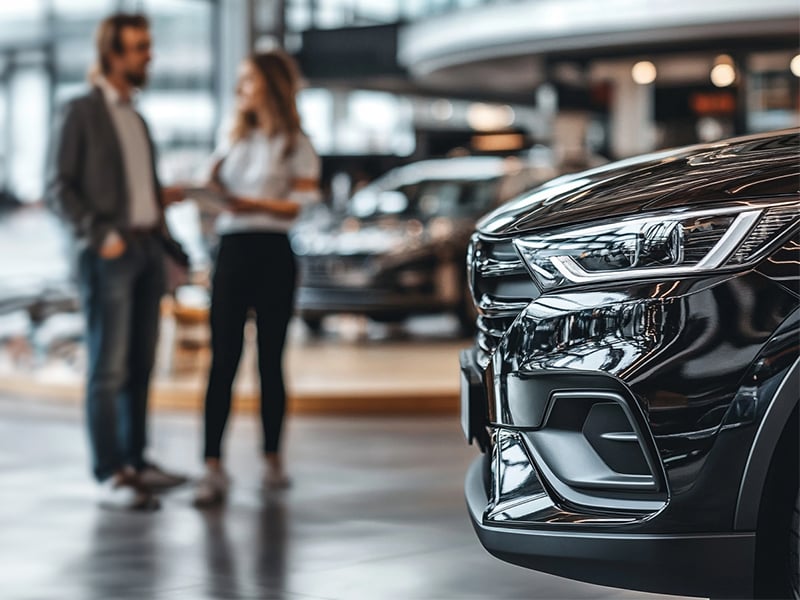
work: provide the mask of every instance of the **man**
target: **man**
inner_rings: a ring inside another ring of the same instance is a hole
[[[147,19],[141,15],[116,14],[104,20],[99,26],[96,39],[98,62],[91,78],[93,85],[89,93],[66,104],[52,147],[48,176],[48,200],[70,225],[76,238],[78,276],[87,323],[88,375],[86,390],[87,421],[94,474],[101,486],[103,506],[131,509],[153,509],[159,507],[154,491],[183,483],[186,478],[170,474],[145,460],[147,395],[157,340],[160,300],[165,286],[164,249],[183,254],[167,232],[162,207],[181,198],[179,189],[160,188],[156,173],[153,145],[145,123],[130,102],[135,91],[145,84],[151,55],[151,38]]]

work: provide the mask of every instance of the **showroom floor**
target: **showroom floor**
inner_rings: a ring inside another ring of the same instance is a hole
[[[287,492],[265,495],[259,491],[258,436],[253,414],[237,414],[228,435],[228,462],[235,483],[231,499],[223,509],[201,512],[191,506],[191,486],[165,497],[161,511],[147,515],[107,512],[94,505],[94,486],[88,478],[82,416],[79,405],[0,396],[0,566],[0,597],[5,599],[284,598],[342,599],[559,598],[644,598],[653,596],[583,584],[511,566],[492,558],[480,547],[467,520],[462,494],[462,476],[475,451],[464,444],[456,417],[291,417],[285,444],[294,484]],[[170,467],[198,475],[200,421],[196,414],[160,412],[151,419],[151,445],[154,457]]]
[[[322,335],[314,338],[297,318],[290,326],[284,363],[289,397],[289,410],[296,413],[349,414],[454,414],[458,412],[459,390],[459,351],[472,344],[472,340],[459,336],[457,320],[449,315],[422,316],[410,319],[402,326],[386,326],[357,316],[331,316]],[[76,313],[56,313],[38,328],[47,335],[30,335],[31,326],[15,318],[18,314],[0,315],[0,393],[36,398],[43,397],[80,404],[83,395],[85,352],[77,334],[83,333],[83,319]],[[206,320],[177,328],[170,314],[162,318],[160,340],[150,398],[152,407],[196,411],[202,407],[210,357],[208,346],[209,332]],[[254,326],[251,321],[246,327],[244,350],[235,386],[237,407],[246,411],[257,410],[259,390]],[[43,337],[47,343],[36,343]]]

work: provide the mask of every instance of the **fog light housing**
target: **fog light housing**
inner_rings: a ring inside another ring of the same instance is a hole
[[[502,375],[502,387],[508,392],[490,415],[491,426],[503,431],[513,432],[524,445],[549,496],[558,504],[578,509],[587,508],[613,512],[649,514],[663,507],[667,498],[666,476],[644,416],[633,395],[621,381],[603,374],[544,370],[523,370]]]
[[[555,477],[575,489],[591,490],[595,489],[657,492],[660,488],[655,465],[648,461],[642,431],[623,398],[616,393],[595,391],[561,391],[552,395],[543,427],[527,436],[536,452]]]

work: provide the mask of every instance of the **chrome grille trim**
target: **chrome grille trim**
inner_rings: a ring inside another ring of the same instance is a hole
[[[486,355],[493,353],[500,341],[519,313],[534,299],[539,296],[540,292],[528,273],[522,260],[514,247],[511,239],[493,239],[476,233],[472,237],[468,254],[470,263],[468,267],[473,300],[478,311],[476,344]]]
[[[530,300],[525,301],[509,302],[500,301],[493,298],[487,294],[482,294],[480,298],[474,299],[477,307],[482,314],[495,315],[507,315],[512,314],[515,316],[525,308],[529,304]]]
[[[505,316],[492,317],[480,316],[477,321],[477,331],[476,340],[478,347],[488,354],[492,353],[505,333],[510,327],[516,318],[518,313]]]
[[[492,337],[501,337],[512,323],[516,316],[517,315],[511,315],[504,317],[491,317],[479,316],[477,322],[481,331]]]
[[[524,265],[519,261],[515,263],[510,261],[506,262],[491,258],[485,258],[476,262],[475,268],[477,273],[484,277],[499,277],[508,275],[525,273]]]

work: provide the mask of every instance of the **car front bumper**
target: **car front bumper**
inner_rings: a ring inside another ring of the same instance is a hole
[[[597,584],[663,593],[717,595],[725,597],[752,597],[752,565],[755,549],[755,535],[751,533],[697,534],[643,534],[621,530],[543,527],[536,529],[487,524],[484,517],[489,501],[483,481],[483,458],[479,457],[471,464],[466,477],[465,492],[469,515],[481,543],[492,555],[511,563],[561,576]]]

